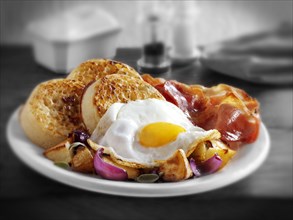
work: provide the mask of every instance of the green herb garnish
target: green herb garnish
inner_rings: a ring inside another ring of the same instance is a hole
[[[142,174],[136,178],[136,181],[142,183],[153,183],[157,181],[160,177],[158,174]]]
[[[58,162],[54,162],[54,166],[55,165],[64,169],[69,169],[70,167],[70,165],[66,162],[60,161]]]

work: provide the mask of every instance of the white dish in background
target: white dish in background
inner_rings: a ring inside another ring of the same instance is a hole
[[[116,53],[116,49],[118,41],[118,36],[121,28],[117,20],[106,11],[85,6],[67,10],[62,13],[57,14],[50,17],[41,19],[33,22],[28,25],[28,31],[31,35],[34,55],[36,62],[57,73],[68,73],[74,68],[84,61],[89,59],[98,58],[113,58]]]
[[[238,151],[236,155],[228,165],[217,173],[201,177],[173,183],[151,183],[151,184],[132,182],[113,181],[102,179],[94,175],[88,175],[66,170],[54,165],[53,162],[47,159],[43,155],[43,149],[33,144],[28,140],[19,124],[18,119],[19,108],[10,117],[7,127],[7,137],[12,150],[23,162],[34,170],[45,176],[65,184],[82,189],[100,193],[125,196],[140,197],[164,197],[186,195],[194,194],[208,191],[220,188],[226,186],[242,179],[254,172],[264,161],[268,154],[270,146],[270,140],[268,132],[264,124],[261,124],[261,128],[259,137],[255,143],[244,146]]]

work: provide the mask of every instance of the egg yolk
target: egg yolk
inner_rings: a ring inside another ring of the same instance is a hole
[[[145,126],[141,129],[138,135],[139,141],[142,146],[149,147],[159,147],[169,143],[176,140],[177,136],[182,132],[183,132],[187,131],[182,127],[181,126],[166,122],[155,122],[157,123],[152,123]]]

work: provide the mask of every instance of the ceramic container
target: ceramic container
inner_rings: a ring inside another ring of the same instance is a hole
[[[80,8],[80,7],[40,20],[29,23],[28,30],[31,36],[35,60],[41,65],[57,73],[68,73],[83,61],[94,58],[112,58],[115,56],[118,39],[121,28],[116,19],[104,10],[86,7]]]

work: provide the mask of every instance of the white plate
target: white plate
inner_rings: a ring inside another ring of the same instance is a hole
[[[54,165],[51,161],[45,158],[42,154],[43,150],[29,141],[25,135],[18,121],[18,115],[19,109],[16,109],[10,118],[7,127],[7,137],[11,147],[15,154],[27,165],[38,172],[50,178],[68,185],[87,190],[102,193],[117,195],[139,197],[163,197],[185,195],[200,193],[212,190],[226,186],[242,179],[256,170],[264,161],[268,154],[270,146],[270,141],[268,131],[262,123],[258,140],[254,143],[243,147],[226,167],[216,173],[198,178],[191,179],[179,182],[171,183],[151,183],[151,184],[132,182],[113,181],[102,179],[96,176],[83,174],[63,169]]]

